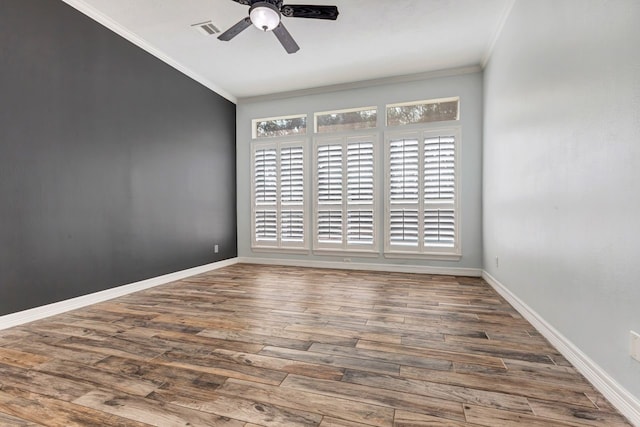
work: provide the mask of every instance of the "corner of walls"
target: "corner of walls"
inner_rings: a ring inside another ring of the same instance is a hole
[[[0,330],[24,324],[105,301],[147,289],[176,281],[192,276],[204,273],[238,263],[238,258],[232,258],[230,259],[216,262],[180,271],[144,280],[62,301],[2,316],[0,316]]]
[[[168,56],[150,44],[144,39],[129,30],[107,16],[83,0],[61,0],[64,2],[127,40],[152,55],[189,77],[230,101],[237,105],[238,100],[235,96],[225,90],[216,84],[200,75],[194,71]]]
[[[482,271],[482,276],[492,287],[528,321],[599,391],[625,416],[636,426],[640,426],[640,400],[627,390],[566,337],[545,320],[542,316],[530,307],[499,281],[486,271]]]

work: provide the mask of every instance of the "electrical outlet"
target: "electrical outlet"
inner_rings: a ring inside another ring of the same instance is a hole
[[[630,331],[631,338],[631,342],[630,351],[631,357],[640,362],[640,334],[637,333],[633,331]]]
[[[219,251],[219,245],[216,244],[214,247],[214,253],[218,253]]]
[[[499,258],[497,255],[495,258],[495,264],[496,268],[499,268]]]

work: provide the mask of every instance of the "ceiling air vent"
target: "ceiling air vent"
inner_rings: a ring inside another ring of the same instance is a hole
[[[213,25],[211,21],[204,21],[206,22],[195,23],[197,24],[192,24],[191,27],[196,29],[203,34],[208,36],[210,35],[214,35],[220,33],[220,30],[214,25]]]

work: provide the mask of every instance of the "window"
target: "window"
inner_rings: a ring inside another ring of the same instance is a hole
[[[457,186],[457,154],[460,141],[460,128],[437,130],[426,130],[388,134],[386,140],[386,187],[385,254],[405,256],[410,254],[459,259],[460,255],[459,230],[459,216]]]
[[[387,126],[395,126],[419,123],[424,123],[455,120],[459,120],[459,98],[456,97],[452,98],[448,98],[387,105],[386,110],[386,116]]]
[[[320,250],[330,250],[370,252],[375,250],[376,241],[375,234],[375,180],[374,176],[376,143],[375,135],[360,136],[330,137],[315,140],[315,165],[314,169],[315,183],[315,233],[314,248]]]
[[[363,108],[317,113],[315,113],[315,133],[322,133],[346,131],[370,128],[375,128],[377,124],[377,107],[367,107]]]
[[[252,151],[252,167],[253,171],[252,188],[252,213],[253,217],[252,244],[253,248],[288,249],[303,249],[307,247],[305,211],[305,156],[304,141],[293,141],[289,142],[254,143]]]
[[[307,115],[297,115],[295,116],[291,116],[260,119],[256,119],[252,121],[252,135],[254,139],[270,137],[296,135],[302,135],[306,134]]]

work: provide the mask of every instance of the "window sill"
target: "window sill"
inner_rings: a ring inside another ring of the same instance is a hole
[[[348,256],[359,257],[376,258],[380,256],[380,252],[375,250],[347,250],[331,248],[323,249],[325,248],[313,248],[313,255],[330,256]]]
[[[419,253],[413,252],[391,251],[387,251],[383,254],[385,258],[396,259],[404,258],[405,259],[419,259],[430,260],[453,261],[460,261],[462,257],[462,254],[448,253]]]
[[[295,254],[309,254],[309,248],[289,248],[267,247],[260,247],[252,246],[251,249],[252,252],[261,253],[272,253]]]

